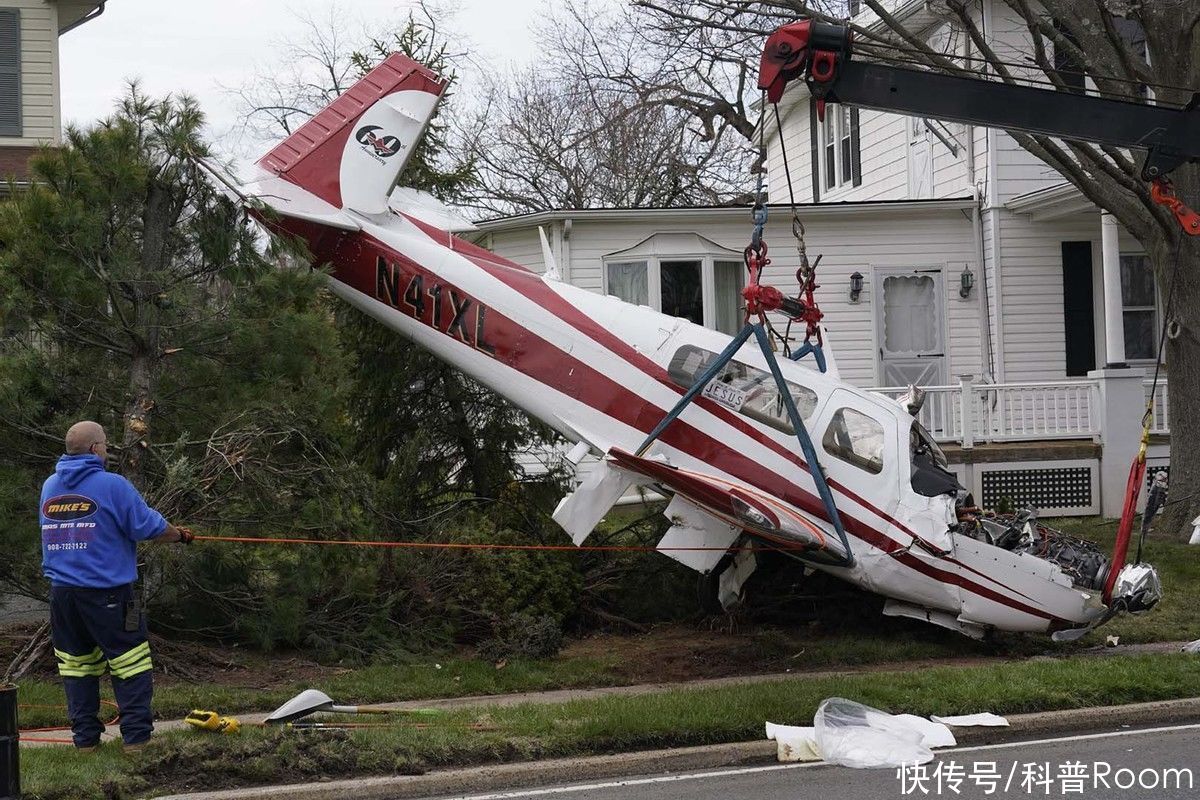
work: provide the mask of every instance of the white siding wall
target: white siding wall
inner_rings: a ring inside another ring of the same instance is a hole
[[[0,137],[0,145],[35,146],[44,142],[58,143],[60,139],[58,68],[58,17],[56,4],[41,0],[0,0],[0,6],[19,9],[21,22],[21,84],[23,137]]]
[[[812,182],[812,168],[810,132],[810,103],[806,92],[788,92],[780,106],[781,123],[788,164],[791,169],[792,185],[797,203],[813,203]],[[772,203],[788,203],[788,189],[778,128],[773,115],[768,109],[767,120],[767,157],[766,161],[769,199]],[[791,101],[798,94],[802,94],[799,100]]]
[[[1092,241],[1094,297],[1100,298],[1100,227],[1098,214],[1081,214],[1068,219],[1043,222],[1032,222],[1028,216],[1001,210],[997,215],[1001,246],[1004,353],[1004,381],[1059,381],[1066,376],[1061,243],[1065,241]],[[1097,309],[1095,324],[1102,331],[1103,322],[1102,313]],[[1103,363],[1102,353],[1097,353],[1097,364]]]
[[[537,227],[529,227],[518,230],[490,233],[482,240],[481,244],[496,253],[538,273],[545,272],[545,265]]]
[[[997,131],[995,136],[998,202],[1003,203],[1015,196],[1049,187],[1063,182],[1063,178],[1038,158],[1021,148],[1011,136],[1002,131]],[[1026,23],[1019,13],[1003,2],[984,0],[991,5],[988,21],[990,27],[989,38],[998,56],[1006,62],[1027,62],[1034,48]],[[1038,70],[1029,69],[1025,74],[1030,77],[1044,80],[1045,76]]]
[[[958,277],[967,263],[978,276],[970,219],[958,210],[901,210],[882,205],[848,214],[804,212],[810,258],[822,253],[817,296],[831,334],[832,346],[843,378],[861,386],[873,386],[878,382],[872,271],[883,267],[942,268],[945,287],[948,367],[947,374],[980,374],[979,316],[981,312],[980,292],[975,291],[967,301],[958,297]],[[575,218],[570,243],[572,283],[599,292],[604,256],[630,247],[658,232],[693,231],[729,249],[740,250],[749,238],[750,221],[741,213],[714,212],[711,219],[690,218],[672,220],[668,212],[646,212],[644,221],[593,221]],[[763,281],[791,295],[796,291],[797,252],[788,231],[786,215],[776,210],[766,230],[772,262]],[[536,227],[492,235],[492,247],[498,254],[523,263],[521,254],[529,252],[528,242],[536,239]],[[848,302],[849,275],[855,271],[863,272],[866,288],[857,304]]]
[[[890,214],[885,210],[859,212],[852,223],[845,217],[818,220],[820,211],[806,211],[811,253],[823,252],[821,294],[843,375],[860,384],[874,384],[877,340],[871,308],[871,270],[885,265],[943,266],[949,332],[949,375],[987,373],[980,354],[980,317],[987,303],[994,379],[1012,381],[1058,380],[1065,376],[1065,353],[1061,245],[1062,241],[1092,240],[1096,297],[1097,363],[1103,363],[1099,223],[1094,212],[1052,222],[1034,222],[1003,207],[1011,198],[1061,183],[1063,177],[1023,149],[1008,134],[977,126],[945,125],[960,147],[955,155],[940,141],[933,140],[933,196],[939,198],[970,196],[972,171],[982,194],[982,249],[986,272],[978,267],[969,212],[942,212],[938,215]],[[862,110],[860,120],[862,186],[820,193],[821,203],[908,199],[908,120],[898,115]],[[748,232],[748,223],[720,221],[709,226],[671,226],[650,215],[646,223],[577,223],[570,245],[572,282],[598,292],[601,286],[602,255],[626,248],[659,230],[694,230],[726,246],[740,250]],[[806,90],[797,86],[785,96],[782,106],[783,132],[797,203],[813,202],[809,99]],[[1031,46],[1024,20],[1004,2],[985,0],[987,19],[978,19],[1000,57],[1017,62],[1026,58]],[[782,154],[773,114],[767,113],[767,168],[771,203],[788,202]],[[794,291],[795,252],[775,235],[770,281],[789,292]],[[966,302],[957,297],[957,275],[969,263],[977,278],[976,290]],[[864,274],[866,286],[860,304],[847,303],[848,275],[856,269]],[[534,234],[526,243],[541,261]],[[497,251],[519,260],[523,259],[500,248],[509,246],[497,240]],[[967,163],[968,150],[974,150],[973,171]],[[1122,249],[1137,249],[1125,238]]]
[[[940,129],[957,149],[957,153],[953,153],[945,144],[935,138],[933,144],[933,197],[938,198],[947,198],[971,196],[972,191],[968,157],[969,152],[968,141],[974,134],[975,127],[952,123],[940,124]]]

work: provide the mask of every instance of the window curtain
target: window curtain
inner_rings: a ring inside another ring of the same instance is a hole
[[[744,283],[744,265],[737,261],[719,261],[714,261],[715,305],[716,314],[715,329],[730,335],[736,335],[740,330],[744,320],[742,291]]]
[[[627,302],[642,305],[649,305],[647,264],[644,260],[635,262],[614,262],[606,264],[607,278],[607,292]]]
[[[888,353],[899,354],[928,353],[937,348],[940,337],[938,328],[939,318],[934,280],[927,276],[891,276],[884,279],[884,345]]]

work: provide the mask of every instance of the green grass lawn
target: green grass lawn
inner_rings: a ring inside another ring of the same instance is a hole
[[[234,737],[180,730],[156,738],[144,752],[125,757],[116,745],[106,744],[97,755],[80,754],[68,749],[23,749],[24,784],[28,800],[119,800],[136,796],[266,783],[381,774],[411,774],[432,768],[760,739],[765,721],[808,725],[821,699],[840,695],[894,712],[952,714],[988,710],[1002,714],[1189,697],[1200,683],[1200,658],[1169,654],[1109,658],[1074,658],[838,676],[575,701],[561,704],[532,703],[510,707],[487,706],[446,712],[427,730],[404,726],[344,731],[307,731],[251,728]],[[469,724],[486,725],[488,730],[470,730]]]

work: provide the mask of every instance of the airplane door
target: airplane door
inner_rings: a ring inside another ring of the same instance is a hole
[[[894,426],[873,402],[840,388],[831,395],[819,419],[810,432],[821,464],[830,478],[890,516],[899,502],[898,479],[899,470],[897,436]]]
[[[946,370],[942,269],[884,269],[875,269],[876,293],[876,313],[880,382],[882,386],[937,385],[946,383]]]

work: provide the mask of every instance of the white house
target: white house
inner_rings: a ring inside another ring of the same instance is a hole
[[[1138,442],[1146,366],[1152,367],[1160,310],[1152,270],[1139,244],[1003,131],[831,105],[820,123],[805,86],[797,81],[781,101],[782,135],[769,125],[766,140],[771,205],[766,235],[772,261],[763,281],[794,294],[798,256],[791,230],[784,149],[810,259],[820,254],[818,301],[824,311],[840,376],[858,385],[891,392],[913,382],[929,388],[922,420],[947,447],[965,484],[987,505],[1008,498],[1056,513],[1118,513],[1130,459]],[[560,210],[481,222],[477,237],[485,246],[534,270],[544,269],[537,228],[544,227],[564,280],[731,332],[740,324],[741,254],[753,226],[748,208],[688,208],[660,210]],[[1026,24],[1001,1],[981,0],[982,27],[1003,57],[1027,48]],[[920,1],[901,5],[896,14],[951,52],[963,52],[965,37]],[[1154,421],[1155,434],[1167,433],[1166,392],[1160,389]],[[1151,465],[1166,465],[1166,445],[1160,441],[1152,451]]]
[[[14,179],[18,184],[28,179],[28,161],[41,145],[58,145],[61,141],[61,122],[58,37],[104,13],[105,0],[0,0],[0,180]]]

